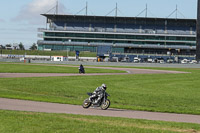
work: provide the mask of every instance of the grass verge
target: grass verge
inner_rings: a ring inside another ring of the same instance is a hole
[[[80,115],[60,114],[44,113],[26,112],[12,111],[8,111],[0,110],[0,119],[1,117],[0,126],[0,132],[5,133],[33,133],[37,132],[48,133],[63,133],[67,132],[73,133],[84,132],[91,133],[95,132],[124,133],[128,133],[132,132],[137,133],[174,133],[185,132],[189,133],[200,132],[200,128],[199,124],[180,123],[170,122],[153,121],[122,118],[101,117],[97,116],[84,116]]]
[[[57,65],[59,66],[54,65],[50,65],[34,64],[26,64],[20,63],[16,64],[6,63],[0,63],[0,73],[78,73],[78,66],[76,67],[74,67],[66,65]],[[85,68],[86,73],[123,73],[126,71],[114,70],[100,69],[92,68]]]

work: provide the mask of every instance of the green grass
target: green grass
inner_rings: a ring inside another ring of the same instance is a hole
[[[96,87],[101,85],[102,83],[106,83],[108,86],[107,92],[112,96],[108,98],[110,98],[111,102],[111,107],[116,108],[151,111],[162,112],[184,113],[189,114],[200,114],[200,88],[199,90],[200,82],[199,83],[200,75],[200,69],[175,69],[171,68],[167,70],[175,70],[191,72],[186,74],[137,74],[133,75],[95,76],[85,76],[59,77],[55,77],[13,78],[0,78],[0,97],[14,98],[31,100],[52,102],[74,104],[81,105],[83,100],[88,97],[85,92],[92,92]]]
[[[123,118],[100,117],[96,116],[87,116],[77,115],[63,114],[41,113],[28,112],[10,111],[6,111],[0,110],[0,132],[3,133],[56,133],[92,133],[96,132],[109,133],[165,133],[192,132],[200,132],[200,128],[199,124],[180,123],[170,122],[153,121],[145,120],[139,120]]]
[[[68,53],[68,56],[75,56],[75,51],[69,51],[71,52],[63,51],[47,51],[31,50],[7,50],[3,49],[2,52],[2,54],[6,54],[19,55],[36,55],[51,56],[67,56]],[[80,57],[96,57],[96,52],[87,52],[81,51],[80,53]]]
[[[18,64],[4,63],[0,63],[0,73],[78,73],[78,65],[77,67],[73,67],[64,65],[54,66],[56,65],[51,65],[33,64]],[[101,69],[91,68],[85,68],[86,73],[122,73],[126,71],[112,70]]]

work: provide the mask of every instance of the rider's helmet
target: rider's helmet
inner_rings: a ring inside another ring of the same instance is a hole
[[[102,84],[102,87],[105,91],[107,87],[106,88],[106,84]]]

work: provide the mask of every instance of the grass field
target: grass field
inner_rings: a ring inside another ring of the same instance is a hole
[[[99,132],[106,133],[178,133],[182,132],[192,133],[196,133],[200,132],[200,128],[199,124],[180,123],[170,122],[153,121],[145,120],[138,120],[123,118],[100,117],[94,116],[71,115],[67,114],[58,114],[42,113],[26,112],[10,111],[6,111],[0,110],[0,132],[3,133],[56,133],[84,133],[92,133],[96,132],[101,133]]]
[[[78,67],[79,66],[75,67],[64,65],[58,66],[50,65],[34,64],[36,65],[30,64],[25,64],[21,63],[21,64],[4,63],[0,63],[0,73],[78,73]],[[85,69],[87,73],[123,73],[126,71],[112,70],[100,69],[92,68],[89,68]]]
[[[179,69],[175,68],[174,70],[187,71],[192,73],[182,74],[140,74],[134,75],[96,76],[89,76],[55,77],[13,78],[0,78],[0,97],[24,99],[39,101],[43,101],[52,102],[74,104],[80,105],[85,98],[87,98],[86,92],[92,92],[96,87],[102,85],[100,84],[105,83],[109,86],[107,92],[112,96],[110,97],[111,103],[111,107],[116,108],[139,110],[162,112],[184,113],[189,114],[200,114],[200,88],[199,90],[200,82],[199,83],[200,75],[200,69]],[[54,66],[54,72],[58,72],[65,67],[62,66]],[[19,65],[15,72],[19,72],[21,68],[28,67],[25,65]],[[38,69],[43,67],[45,66],[39,66]],[[75,68],[69,68],[71,71]],[[46,70],[52,67],[47,67]],[[1,67],[4,64],[0,64]],[[27,66],[31,68],[33,66]]]

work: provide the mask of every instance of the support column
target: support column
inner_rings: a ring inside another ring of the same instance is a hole
[[[196,59],[199,64],[200,58],[200,0],[198,0],[197,7],[197,15],[196,30]]]

